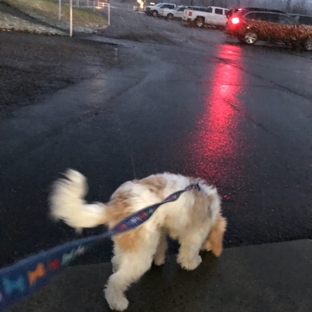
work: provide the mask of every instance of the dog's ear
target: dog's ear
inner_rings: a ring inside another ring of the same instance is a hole
[[[226,228],[227,223],[226,219],[221,216],[222,215],[218,213],[215,224],[212,227],[204,245],[204,249],[205,249],[212,252],[216,257],[220,256],[223,250],[223,239]]]

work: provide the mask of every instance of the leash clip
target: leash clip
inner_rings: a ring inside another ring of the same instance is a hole
[[[197,183],[193,185],[193,188],[198,190],[196,191],[200,191],[201,189],[199,183]]]

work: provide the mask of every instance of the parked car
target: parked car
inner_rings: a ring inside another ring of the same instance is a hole
[[[182,19],[184,11],[184,10],[188,8],[188,6],[179,6],[174,9],[165,8],[160,10],[159,13],[159,15],[165,17],[170,20],[174,18],[181,19]]]
[[[233,14],[238,13],[243,15],[244,14],[251,11],[271,12],[274,13],[281,13],[286,14],[285,12],[280,10],[274,9],[265,8],[253,7],[242,7],[238,8],[233,8],[226,13],[226,16],[228,20]],[[226,24],[227,26],[227,23]]]
[[[158,3],[158,4],[151,6],[146,6],[145,8],[145,12],[147,15],[151,15],[155,17],[157,17],[160,13],[161,10],[166,9],[175,9],[177,6],[175,4],[169,3]]]
[[[204,26],[205,24],[208,25],[218,26],[225,27],[227,21],[226,14],[228,11],[228,9],[220,7],[210,6],[211,7],[202,8],[198,8],[188,9],[184,10],[183,18],[182,19],[187,22],[193,24],[197,27],[200,28]]]
[[[300,24],[312,26],[312,17],[307,15],[295,14],[288,14],[291,16]]]
[[[247,13],[249,11],[258,11],[269,12],[282,13],[286,14],[285,12],[280,10],[274,9],[265,8],[253,7],[242,7],[238,8],[233,8],[226,13],[227,18],[229,18],[232,14],[239,13]]]
[[[250,11],[241,11],[234,14],[229,18],[226,29],[227,34],[237,37],[242,42],[251,45],[255,44],[258,40],[263,41],[280,42],[297,47],[302,46],[307,50],[312,51],[312,27],[301,25],[293,18],[287,14],[275,12],[263,11]]]

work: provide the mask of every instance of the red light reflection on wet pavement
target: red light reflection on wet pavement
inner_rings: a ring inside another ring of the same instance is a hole
[[[239,152],[238,141],[239,132],[238,128],[239,118],[237,109],[241,106],[237,95],[241,92],[241,71],[236,67],[241,61],[240,48],[231,46],[224,45],[218,56],[222,59],[216,62],[215,69],[212,73],[211,77],[203,84],[207,91],[203,104],[203,110],[199,117],[195,127],[196,130],[192,134],[189,141],[188,151],[191,151],[191,162],[195,169],[195,175],[208,178],[210,182],[215,183],[221,179],[229,177]]]

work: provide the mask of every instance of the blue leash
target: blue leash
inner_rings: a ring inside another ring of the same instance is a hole
[[[166,203],[176,201],[182,193],[195,189],[200,190],[199,184],[191,184],[183,190],[173,193],[161,202],[147,207],[129,216],[117,224],[108,231],[104,233],[73,241],[39,253],[22,260],[10,266],[0,270],[0,311],[2,311],[20,300],[24,297],[34,292],[47,283],[54,276],[68,265],[73,260],[77,257],[83,254],[101,240],[119,234],[137,227],[146,221],[151,217],[158,207]]]

